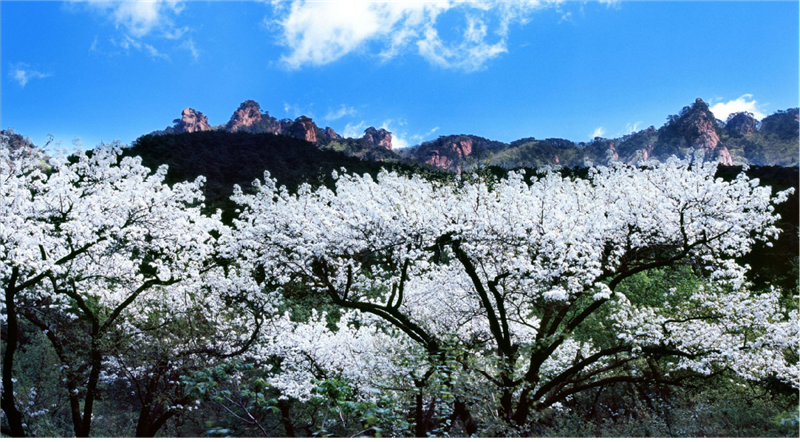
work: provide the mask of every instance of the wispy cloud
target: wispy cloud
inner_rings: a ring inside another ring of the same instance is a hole
[[[188,26],[183,26],[185,27],[179,28],[169,29],[164,32],[163,36],[168,39],[175,40],[181,39],[186,33],[190,30]]]
[[[51,74],[38,71],[30,68],[29,64],[23,63],[16,63],[11,65],[10,66],[9,77],[17,81],[20,86],[24,88],[25,86],[30,80],[46,78],[51,76]]]
[[[423,134],[415,134],[408,137],[408,139],[414,141],[415,144],[418,144],[422,142],[431,135],[439,131],[440,127],[436,126]]]
[[[184,7],[186,2],[175,0],[113,1],[96,0],[70,0],[66,7],[75,11],[89,11],[106,18],[117,30],[117,35],[109,39],[96,37],[92,42],[89,52],[108,55],[119,55],[119,50],[103,50],[101,42],[110,41],[113,46],[122,49],[123,53],[130,54],[130,48],[144,53],[153,59],[170,60],[170,56],[165,53],[162,45],[158,44],[157,39],[177,40],[179,44],[169,45],[174,49],[188,50],[196,61],[199,56],[194,40],[186,36],[192,29],[188,26],[182,26],[175,24]]]
[[[142,52],[154,59],[161,59],[167,61],[171,61],[169,56],[161,52],[152,45],[142,42],[127,35],[124,35],[122,40],[110,39],[110,42],[114,45],[122,49],[127,53],[132,49]]]
[[[184,8],[184,2],[173,0],[125,1],[116,2],[92,0],[71,0],[71,4],[86,7],[108,17],[117,28],[124,28],[126,33],[136,38],[140,38],[153,32],[160,31],[166,38],[178,38],[189,29],[187,28],[175,28],[174,19]]]
[[[347,138],[357,138],[362,137],[363,133],[367,126],[364,120],[359,123],[347,123],[343,132],[343,136]]]
[[[357,111],[352,107],[348,107],[343,104],[339,109],[330,111],[325,115],[324,119],[331,121],[336,120],[342,118],[346,116],[353,116],[357,115]]]
[[[711,112],[714,114],[715,118],[725,121],[731,114],[739,112],[751,112],[755,118],[760,120],[767,116],[760,108],[757,101],[753,99],[753,94],[745,94],[736,99],[725,102],[720,102],[715,104],[710,107]]]
[[[599,4],[603,4],[608,8],[612,8],[619,7],[621,0],[599,0]]]
[[[314,113],[310,108],[313,107],[313,103],[309,105],[309,108],[303,109],[300,105],[296,104],[291,104],[284,101],[284,110],[287,114],[293,118],[296,118],[302,115],[306,116],[313,119],[315,118]]]
[[[507,38],[511,24],[527,24],[532,12],[558,2],[533,0],[521,2],[499,2],[495,3],[447,1],[429,2],[350,2],[342,3],[301,1],[290,3],[272,2],[273,14],[265,21],[266,27],[278,30],[280,43],[289,50],[280,60],[284,66],[291,69],[329,64],[353,52],[371,53],[386,62],[405,52],[415,52],[432,64],[445,68],[472,71],[482,69],[487,61],[507,52]],[[437,30],[439,16],[451,9],[461,12],[465,20],[456,38],[445,41]],[[376,53],[373,46],[380,49]]]
[[[182,42],[178,47],[181,49],[188,50],[191,55],[196,62],[199,58],[199,51],[196,46],[194,41],[192,38],[188,38]]]
[[[628,123],[626,124],[625,133],[626,134],[634,133],[639,131],[639,127],[642,123],[642,121],[638,121],[634,123]]]
[[[606,132],[605,128],[601,126],[602,127],[597,127],[594,131],[590,136],[593,139],[598,137],[602,137],[604,136]]]

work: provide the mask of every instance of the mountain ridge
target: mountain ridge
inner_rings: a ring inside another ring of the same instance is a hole
[[[391,132],[382,128],[368,127],[360,138],[342,137],[331,127],[320,128],[312,119],[304,115],[294,119],[279,120],[263,110],[255,100],[246,100],[235,110],[227,123],[211,127],[202,113],[191,108],[184,108],[180,119],[174,120],[174,125],[150,134],[157,135],[213,130],[223,130],[231,132],[268,133],[306,140],[321,149],[337,150],[358,158],[380,161],[398,161],[403,159],[457,172],[479,165],[492,165],[506,168],[556,166],[579,167],[591,164],[607,164],[612,160],[633,164],[643,161],[664,160],[670,156],[686,157],[691,150],[700,151],[705,161],[715,161],[723,165],[767,165],[798,166],[798,108],[779,111],[759,121],[749,112],[734,113],[724,122],[715,118],[708,106],[700,97],[691,105],[686,106],[677,114],[668,116],[665,124],[657,129],[653,126],[615,138],[596,138],[588,142],[575,142],[567,139],[527,137],[507,143],[467,134],[446,135],[407,148],[393,149]]]

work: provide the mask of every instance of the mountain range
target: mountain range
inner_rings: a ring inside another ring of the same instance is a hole
[[[725,121],[717,120],[705,102],[699,98],[692,104],[685,107],[677,114],[668,116],[665,124],[657,129],[653,126],[616,138],[595,138],[587,143],[558,138],[525,138],[507,143],[465,134],[442,136],[409,148],[393,149],[391,132],[369,126],[360,138],[341,137],[332,127],[319,128],[308,116],[277,120],[252,100],[242,102],[225,125],[211,126],[202,112],[189,108],[183,109],[181,118],[174,120],[173,125],[149,135],[179,134],[214,130],[281,135],[304,140],[321,149],[339,151],[356,158],[386,162],[403,162],[420,163],[457,172],[479,165],[508,168],[554,166],[581,167],[591,164],[605,164],[613,160],[633,164],[643,160],[663,160],[672,155],[684,157],[693,149],[700,152],[706,161],[716,161],[724,165],[765,165],[798,166],[798,108],[777,112],[759,121],[749,112],[734,113]]]

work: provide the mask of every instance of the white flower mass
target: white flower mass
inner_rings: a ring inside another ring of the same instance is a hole
[[[335,189],[302,186],[295,194],[277,186],[268,174],[251,195],[236,187],[232,199],[243,209],[231,227],[201,212],[203,179],[166,186],[166,166],[152,173],[136,157],[118,160],[119,150],[107,148],[44,168],[42,156],[13,156],[8,149],[0,150],[0,275],[4,304],[10,295],[23,316],[38,321],[49,339],[62,332],[37,316],[36,307],[74,319],[80,313],[96,325],[92,340],[118,332],[128,337],[126,351],[110,349],[92,362],[88,384],[76,382],[76,372],[64,362],[68,391],[82,397],[100,382],[147,376],[155,369],[129,361],[128,355],[155,347],[167,349],[175,366],[203,354],[225,355],[242,348],[250,359],[273,368],[267,380],[284,397],[307,402],[314,394],[314,380],[334,378],[346,381],[363,400],[375,400],[377,394],[415,389],[445,364],[451,370],[447,382],[456,397],[470,391],[474,402],[501,409],[505,419],[524,423],[531,411],[559,406],[570,395],[596,385],[645,377],[641,369],[625,371],[622,362],[660,360],[658,375],[676,379],[729,370],[748,380],[774,376],[798,388],[800,371],[785,355],[799,352],[797,311],[781,306],[779,292],[751,293],[744,268],[733,259],[749,252],[755,242],[776,238],[774,206],[787,198],[788,192],[776,194],[742,174],[730,182],[714,177],[716,165],[673,161],[647,167],[613,166],[591,168],[588,178],[565,178],[553,170],[527,180],[519,172],[497,181],[469,178],[440,183],[383,172],[376,177],[335,173]],[[636,274],[673,265],[702,268],[703,280],[688,295],[673,288],[644,299],[628,296],[619,289]],[[302,284],[341,312],[335,322],[316,310],[301,322],[286,310],[286,287]],[[149,333],[146,327],[160,311],[206,331],[179,336]],[[607,339],[593,340],[593,332],[602,328]],[[217,265],[215,259],[226,259],[231,265]]]

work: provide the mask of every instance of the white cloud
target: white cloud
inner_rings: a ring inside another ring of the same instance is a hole
[[[429,131],[424,134],[425,137],[429,136],[434,133],[438,131],[439,131],[440,127],[436,126]]]
[[[166,61],[170,61],[170,57],[166,54],[162,53],[150,44],[144,43],[127,35],[124,35],[124,39],[118,41],[114,39],[110,39],[110,42],[114,45],[123,49],[128,54],[131,48],[144,53],[154,59],[162,59]]]
[[[606,132],[605,128],[601,126],[602,127],[597,127],[594,131],[590,136],[593,139],[597,137],[602,137],[604,136]]]
[[[186,32],[189,28],[174,28],[173,17],[177,16],[183,9],[183,2],[174,0],[124,1],[115,2],[92,0],[72,0],[74,4],[83,4],[96,11],[109,17],[117,28],[124,27],[127,33],[135,37],[140,38],[154,31],[159,30],[168,38],[178,38]]]
[[[471,71],[483,68],[486,62],[508,51],[506,41],[511,24],[526,24],[533,11],[557,1],[500,2],[499,3],[450,1],[424,2],[321,2],[297,1],[288,6],[282,2],[272,2],[275,19],[267,19],[265,23],[279,29],[280,43],[289,49],[281,58],[281,62],[290,69],[328,64],[354,52],[369,53],[371,44],[381,47],[376,55],[385,62],[407,51],[414,50],[431,63],[442,67]],[[451,9],[464,13],[466,23],[453,41],[443,41],[437,29],[437,18]],[[491,32],[488,22],[494,22]]]
[[[620,0],[599,0],[599,4],[604,4],[607,8],[618,7],[620,4]]]
[[[360,138],[363,134],[363,133],[367,126],[364,120],[357,124],[353,123],[347,123],[343,132],[343,136],[347,138]]]
[[[163,59],[167,61],[170,61],[170,59],[167,55],[160,52],[154,47],[148,44],[143,44],[145,52],[153,58],[159,58]]]
[[[20,84],[20,86],[24,88],[29,81],[33,79],[41,79],[52,76],[48,73],[43,73],[36,70],[30,69],[29,65],[25,63],[17,63],[10,66],[9,76]]]
[[[752,94],[745,94],[736,99],[724,102],[717,103],[710,107],[711,112],[714,114],[715,118],[725,121],[732,114],[738,112],[751,112],[755,118],[760,120],[767,116],[761,111],[756,100],[754,100]]]
[[[303,110],[298,104],[290,104],[284,101],[284,111],[293,118],[296,118],[303,115],[313,119],[315,118],[313,111],[310,109]],[[313,103],[308,106],[313,108]]]
[[[386,119],[388,120],[383,121],[380,127],[392,133],[392,148],[396,149],[408,147],[410,145],[406,138],[408,138],[406,132],[400,132],[392,127],[395,121],[391,119]],[[399,125],[404,125],[403,119],[396,122]]]
[[[187,26],[181,28],[177,28],[165,31],[163,35],[165,38],[175,40],[179,39],[190,30]]]
[[[336,120],[346,116],[353,116],[357,114],[357,111],[352,107],[348,107],[342,104],[340,108],[336,110],[328,112],[324,118],[326,120]]]
[[[639,130],[639,125],[642,124],[642,121],[638,121],[632,124],[630,123],[626,123],[625,134],[629,134],[640,131]]]
[[[186,50],[190,53],[196,62],[199,58],[199,51],[196,47],[193,38],[188,38],[182,42],[178,47]]]

